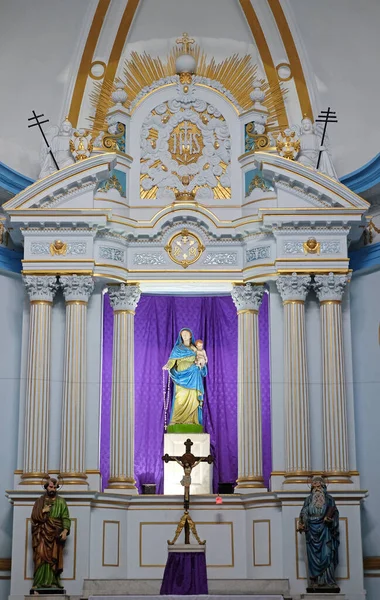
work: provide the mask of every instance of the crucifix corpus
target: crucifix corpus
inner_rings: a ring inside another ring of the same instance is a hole
[[[174,539],[171,541],[168,540],[168,545],[174,545],[183,529],[185,530],[185,544],[190,544],[190,529],[199,544],[205,544],[205,541],[201,541],[197,533],[195,524],[189,515],[190,497],[191,473],[193,468],[197,466],[201,462],[207,462],[208,464],[212,464],[214,460],[210,454],[206,457],[197,457],[192,454],[191,449],[193,442],[188,438],[184,444],[187,451],[181,456],[170,456],[166,453],[162,458],[166,464],[171,461],[177,462],[184,469],[184,475],[181,481],[181,483],[184,488],[184,513],[179,522],[176,530]]]

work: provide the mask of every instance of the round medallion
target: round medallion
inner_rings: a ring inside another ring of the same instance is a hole
[[[172,261],[180,265],[184,268],[186,268],[197,261],[200,257],[205,248],[199,238],[193,233],[185,229],[172,236],[165,248]]]
[[[89,75],[92,79],[96,80],[100,80],[103,79],[106,67],[106,63],[102,61],[95,61],[91,64],[90,69]]]

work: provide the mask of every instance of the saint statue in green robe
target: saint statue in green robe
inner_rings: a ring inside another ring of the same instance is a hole
[[[47,588],[63,588],[60,580],[60,576],[63,570],[63,550],[67,535],[69,535],[71,522],[66,501],[62,497],[57,495],[57,480],[52,478],[44,485],[46,492],[36,500],[32,512],[32,541],[34,568],[33,589],[37,590]]]

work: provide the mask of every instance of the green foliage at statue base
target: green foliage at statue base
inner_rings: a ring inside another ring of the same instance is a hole
[[[167,433],[203,433],[203,426],[198,424],[171,424],[173,425],[168,425],[167,429]]]

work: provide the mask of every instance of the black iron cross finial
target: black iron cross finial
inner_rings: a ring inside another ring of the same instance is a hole
[[[318,118],[317,117],[316,122],[324,123],[324,127],[322,136],[321,141],[321,146],[323,146],[327,127],[327,123],[336,123],[338,122],[335,111],[331,111],[330,107],[328,107],[327,111],[322,111]],[[317,164],[317,171],[319,167],[322,154],[322,150],[320,149]]]
[[[29,125],[28,124],[28,128],[35,127],[33,126],[38,126],[41,133],[48,149],[50,154],[57,169],[59,171],[59,167],[57,162],[51,149],[47,139],[45,135],[41,125],[46,123],[49,122],[49,119],[46,119],[43,121],[38,120],[45,115],[44,114],[36,115],[35,111],[33,109],[32,111],[33,117],[29,118],[28,121],[34,121],[36,122]]]

